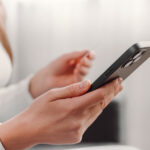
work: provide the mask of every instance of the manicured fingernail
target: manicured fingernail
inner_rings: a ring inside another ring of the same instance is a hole
[[[88,80],[83,81],[80,85],[81,90],[82,89],[86,89],[90,86],[91,82]]]

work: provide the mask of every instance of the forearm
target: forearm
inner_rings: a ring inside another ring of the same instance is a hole
[[[1,125],[0,126],[0,137],[3,147],[4,145],[5,150],[22,150],[29,147],[33,146],[35,143],[33,139],[34,135],[32,131],[30,129],[30,123],[24,118],[23,118],[22,114],[6,122]]]

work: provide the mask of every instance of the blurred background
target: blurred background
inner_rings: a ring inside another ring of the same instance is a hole
[[[3,0],[7,13],[7,30],[9,38],[15,58],[15,62],[14,73],[12,81],[13,83],[19,81],[34,72],[35,72],[55,58],[66,52],[85,49],[95,50],[97,59],[95,61],[91,71],[87,78],[93,81],[128,48],[133,44],[140,41],[150,41],[150,0],[10,0]],[[144,64],[124,83],[124,91],[114,101],[117,105],[111,110],[115,111],[113,116],[111,116],[111,112],[106,113],[108,120],[105,121],[106,125],[116,132],[117,139],[115,142],[123,144],[132,145],[140,148],[143,150],[149,150],[150,146],[149,138],[150,140],[150,90],[150,62],[149,60]],[[95,131],[99,134],[101,134],[98,129]],[[111,119],[111,123],[107,122]],[[111,139],[116,139],[115,136]],[[111,126],[116,125],[115,128]]]

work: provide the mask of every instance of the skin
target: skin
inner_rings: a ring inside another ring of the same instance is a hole
[[[122,89],[121,85],[122,81],[120,78],[91,93],[86,93],[91,85],[89,81],[83,81],[79,83],[87,73],[92,64],[92,60],[95,58],[95,54],[87,50],[79,51],[66,54],[60,57],[49,64],[34,75],[30,82],[29,90],[35,101],[33,101],[32,105],[23,112],[18,115],[10,120],[7,121],[0,125],[0,140],[5,148],[7,150],[20,150],[25,149],[37,144],[74,144],[80,142],[85,131],[95,120],[102,112],[103,110],[111,101]],[[11,48],[10,47],[5,30],[5,14],[0,0],[0,39],[10,58],[12,60]]]
[[[30,92],[33,97],[34,98],[35,98],[46,92],[48,90],[54,88],[62,87],[65,86],[81,81],[88,72],[90,68],[92,65],[92,61],[95,57],[95,53],[87,50],[82,50],[84,51],[78,51],[65,54],[61,56],[52,62],[35,74],[35,76],[31,79],[30,86]]]
[[[38,144],[75,144],[80,142],[85,131],[96,119],[102,112],[104,109],[118,93],[122,90],[122,79],[118,79],[114,81],[93,92],[85,94],[90,87],[90,81],[83,81],[79,83],[73,84],[69,86],[61,88],[53,89],[49,91],[43,95],[37,98],[29,108],[14,118],[6,122],[0,126],[0,137],[3,144],[6,150],[21,150],[32,146]]]
[[[52,88],[61,87],[78,82],[82,80],[84,76],[88,73],[89,70],[92,65],[92,61],[95,57],[95,53],[88,50],[84,50],[82,51],[78,51],[69,53],[62,56],[61,56],[36,73],[30,81],[29,87],[29,91],[33,98],[35,98],[39,96]],[[6,17],[3,5],[2,6],[2,1],[0,0],[0,43],[1,41],[13,64],[13,58],[10,45],[7,37],[5,25]]]

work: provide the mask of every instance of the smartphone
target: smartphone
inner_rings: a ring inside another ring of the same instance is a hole
[[[130,75],[142,64],[150,57],[150,41],[145,41],[147,42],[143,42],[137,43],[132,46],[117,59],[102,75],[91,85],[91,87],[88,92],[94,91],[95,90],[117,78],[120,77],[124,80]]]

